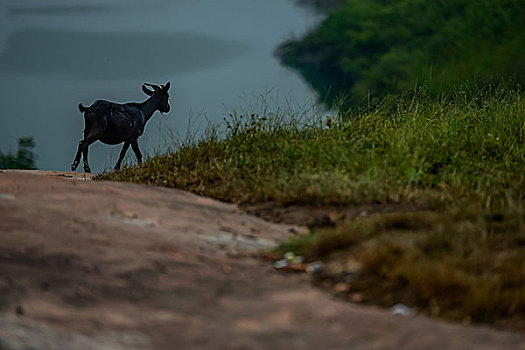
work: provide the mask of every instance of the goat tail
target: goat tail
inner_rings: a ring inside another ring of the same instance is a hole
[[[89,109],[88,107],[85,107],[80,103],[78,106],[81,113],[83,113]]]

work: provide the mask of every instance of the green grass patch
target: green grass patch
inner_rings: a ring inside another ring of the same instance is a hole
[[[482,201],[522,201],[525,197],[525,103],[522,92],[495,89],[469,98],[459,93],[438,100],[427,97],[419,90],[394,100],[387,100],[373,111],[350,117],[334,116],[326,120],[316,117],[308,118],[289,115],[233,115],[225,122],[223,138],[218,128],[210,129],[205,137],[198,142],[183,145],[174,152],[155,157],[138,166],[125,168],[121,171],[101,175],[100,179],[137,182],[178,188],[224,200],[240,203],[275,201],[285,204],[297,203],[342,204],[398,201],[420,195],[457,196],[464,194],[477,194]]]

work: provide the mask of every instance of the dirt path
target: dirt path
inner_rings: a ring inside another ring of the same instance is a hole
[[[88,178],[78,174],[73,177],[67,173],[25,173],[0,171],[0,349],[63,349],[67,350],[106,349],[425,349],[525,349],[525,336],[483,327],[463,326],[420,316],[408,317],[392,316],[388,311],[341,302],[309,285],[308,276],[283,274],[273,270],[271,264],[256,259],[254,252],[290,235],[290,226],[273,224],[241,213],[236,207],[176,190],[117,183],[80,181]]]

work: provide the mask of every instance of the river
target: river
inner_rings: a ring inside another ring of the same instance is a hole
[[[256,109],[263,95],[271,104],[290,103],[302,106],[316,100],[314,90],[296,73],[282,66],[272,53],[280,42],[293,36],[298,36],[314,26],[322,17],[310,8],[298,6],[291,0],[112,0],[108,1],[32,0],[5,0],[0,3],[0,151],[15,151],[18,137],[32,136],[36,142],[37,168],[53,170],[68,170],[82,136],[83,118],[78,109],[78,103],[89,105],[98,98],[117,102],[142,101],[147,97],[141,92],[141,82],[162,83],[171,82],[170,113],[162,115],[157,112],[147,126],[144,135],[138,140],[144,153],[151,156],[178,142],[201,136],[208,122],[219,122],[232,111],[241,108]],[[98,142],[90,147],[90,166],[96,172],[112,169],[121,146],[108,146]],[[126,160],[132,164],[135,160],[129,150]]]

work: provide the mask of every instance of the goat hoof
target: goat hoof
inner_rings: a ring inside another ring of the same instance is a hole
[[[75,162],[71,164],[71,170],[74,171],[77,169],[78,165],[79,164]]]
[[[87,173],[91,173],[91,169],[88,167],[84,167],[84,172]]]

